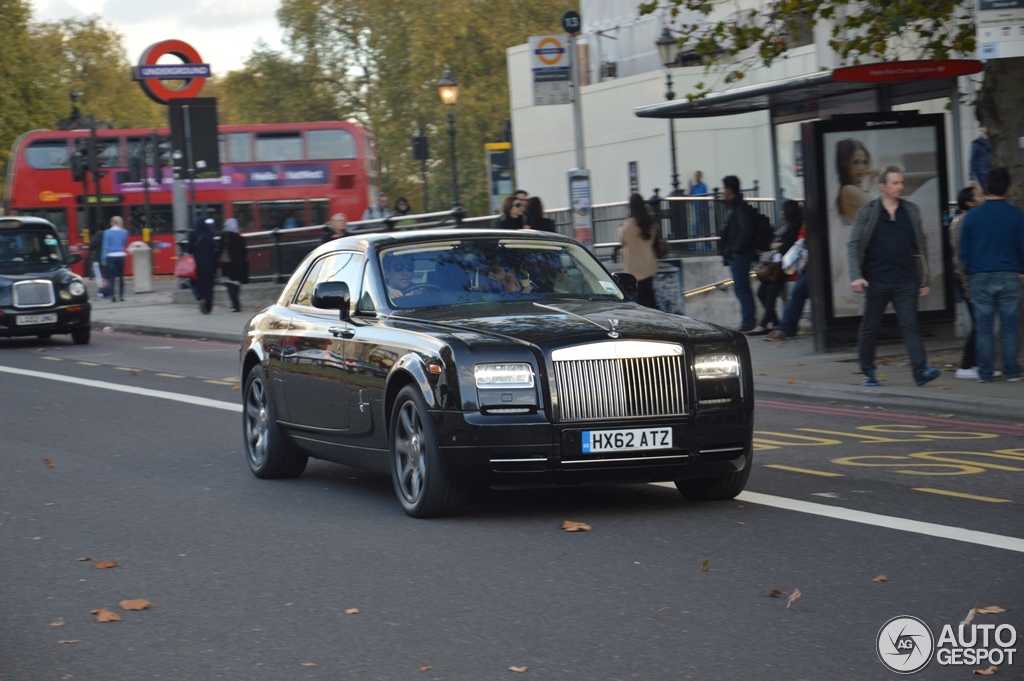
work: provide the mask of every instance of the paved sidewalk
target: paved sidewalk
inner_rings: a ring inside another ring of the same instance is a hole
[[[809,399],[821,404],[852,405],[886,409],[912,409],[953,419],[988,418],[1024,423],[1024,382],[1010,383],[997,379],[988,384],[954,378],[960,359],[963,339],[926,339],[930,363],[943,369],[942,377],[924,387],[915,386],[902,343],[880,344],[878,349],[880,388],[862,388],[855,347],[842,353],[814,354],[812,337],[799,336],[783,342],[765,342],[762,337],[750,337],[749,343],[754,364],[756,395],[762,399]],[[197,304],[177,304],[173,302],[177,281],[168,277],[154,280],[154,293],[133,294],[130,279],[126,288],[127,301],[117,303],[93,299],[94,342],[102,342],[102,331],[108,330],[239,343],[246,323],[258,311],[254,305],[246,306],[246,286],[242,290],[243,312],[233,314],[227,306],[216,306],[210,315],[201,315]]]

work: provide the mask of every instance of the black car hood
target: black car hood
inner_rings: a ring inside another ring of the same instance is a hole
[[[512,339],[539,346],[570,345],[611,339],[613,330],[621,340],[658,340],[678,343],[703,336],[721,338],[722,329],[708,323],[627,303],[578,300],[547,300],[539,303],[545,307],[526,302],[461,305],[442,308],[402,311],[395,316],[447,329],[471,345],[476,340],[485,342],[497,338]]]
[[[16,282],[28,280],[45,279],[57,282],[67,275],[67,271],[64,265],[52,266],[48,269],[40,271],[20,272],[0,271],[0,286],[9,286]]]

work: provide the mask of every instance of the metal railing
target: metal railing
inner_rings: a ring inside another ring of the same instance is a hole
[[[688,257],[714,254],[724,225],[725,205],[719,196],[710,195],[693,197],[653,197],[648,203],[670,247],[670,257]],[[249,256],[251,282],[284,282],[308,253],[321,244],[326,231],[323,225],[243,233]],[[399,216],[349,223],[348,234],[359,234],[445,227],[490,228],[496,223],[497,215],[466,217],[461,210]],[[619,261],[621,254],[617,231],[628,215],[628,204],[623,202],[592,205],[593,219],[593,249],[598,258],[606,261]],[[571,210],[565,208],[545,212],[561,235],[573,236]],[[757,211],[770,217],[775,225],[775,199],[754,197],[745,199]]]

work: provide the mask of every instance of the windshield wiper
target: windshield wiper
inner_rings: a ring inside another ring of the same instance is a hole
[[[609,319],[610,327],[606,327],[584,316],[556,307],[535,302],[532,305],[545,309],[576,317],[596,326],[606,332],[612,337],[616,339],[619,335],[615,328],[619,323],[617,319]]]

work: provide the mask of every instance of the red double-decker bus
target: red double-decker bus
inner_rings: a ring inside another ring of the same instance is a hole
[[[187,185],[189,201],[193,198],[197,213],[221,221],[234,216],[243,232],[323,224],[335,213],[342,212],[351,220],[359,220],[367,205],[377,202],[378,169],[372,136],[366,128],[353,122],[323,122],[311,123],[219,126],[221,176],[195,180],[195,192]],[[107,226],[114,215],[121,216],[133,242],[143,239],[145,226],[150,229],[154,274],[172,274],[176,253],[172,214],[172,180],[170,168],[163,168],[162,179],[157,183],[152,166],[147,170],[149,206],[147,219],[145,183],[128,181],[128,159],[151,147],[152,129],[96,130],[96,150],[103,175],[98,194],[93,183],[74,180],[70,164],[76,141],[91,135],[88,130],[26,132],[14,143],[7,171],[5,205],[6,213],[43,217],[56,225],[71,252],[87,253],[87,231]],[[167,136],[168,129],[158,129],[157,134]]]

